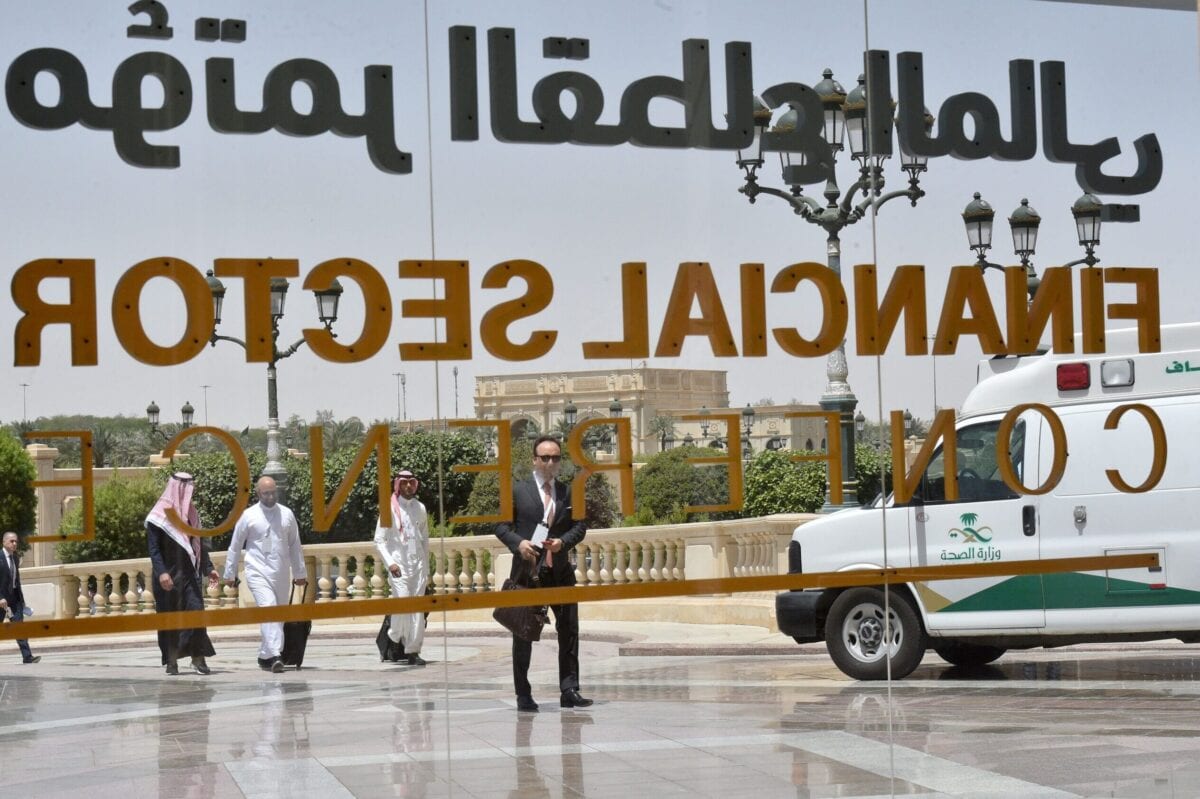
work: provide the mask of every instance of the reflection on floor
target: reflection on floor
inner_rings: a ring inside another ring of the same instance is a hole
[[[252,644],[224,644],[212,676],[162,676],[153,648],[51,654],[38,666],[22,666],[6,655],[0,665],[0,741],[4,796],[341,797],[535,797],[680,796],[742,797],[997,796],[1200,796],[1200,657],[1139,651],[1015,653],[982,670],[949,668],[933,655],[910,679],[892,686],[848,682],[824,657],[616,657],[616,644],[584,641],[585,692],[598,700],[591,710],[558,710],[553,643],[536,646],[533,677],[543,712],[518,714],[511,694],[507,641],[482,637],[429,642],[426,669],[378,664],[369,639],[362,646],[313,638],[304,671],[269,676],[255,669]]]

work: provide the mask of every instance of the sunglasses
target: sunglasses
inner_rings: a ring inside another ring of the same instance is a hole
[[[562,457],[561,455],[537,455],[535,457],[544,463],[559,462],[561,461]]]

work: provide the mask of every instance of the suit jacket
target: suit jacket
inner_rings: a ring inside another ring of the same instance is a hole
[[[543,521],[545,510],[536,480],[532,478],[514,484],[513,495],[514,520],[497,524],[496,535],[510,550],[514,556],[510,577],[515,580],[520,573],[528,568],[519,553],[520,541],[531,540],[538,524]],[[567,554],[583,540],[586,534],[586,523],[582,520],[573,521],[569,487],[555,479],[554,484],[555,516],[549,527],[549,537],[561,539],[563,543],[562,549],[554,554],[552,570],[555,584],[564,586],[575,585],[575,571]]]
[[[14,615],[19,615],[24,605],[24,599],[20,579],[19,556],[13,556],[17,571],[15,588],[12,587],[13,577],[10,573],[7,564],[7,558],[0,552],[0,597],[5,599]]]

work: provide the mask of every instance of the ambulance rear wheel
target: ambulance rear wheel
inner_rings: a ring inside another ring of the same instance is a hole
[[[830,608],[825,624],[827,649],[836,666],[845,674],[857,680],[879,680],[888,678],[888,657],[891,661],[891,677],[899,680],[909,675],[921,662],[925,649],[923,630],[917,613],[905,595],[893,589],[890,593],[886,609],[883,590],[871,587],[855,587],[842,592],[835,600]]]
[[[959,641],[940,643],[932,648],[943,659],[955,666],[966,667],[976,667],[985,665],[994,661],[1003,655],[1007,650],[1001,647],[991,646]]]

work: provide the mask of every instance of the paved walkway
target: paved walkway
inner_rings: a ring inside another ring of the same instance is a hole
[[[26,667],[5,649],[0,657],[0,776],[6,796],[337,797],[413,796],[422,797],[837,796],[1200,796],[1200,660],[1178,643],[1007,654],[996,666],[966,674],[931,655],[911,678],[893,686],[849,682],[817,647],[802,647],[759,627],[586,622],[581,652],[585,693],[598,701],[590,710],[560,710],[557,705],[555,643],[536,644],[531,676],[542,710],[536,715],[514,711],[507,640],[488,624],[431,622],[425,668],[380,664],[374,648],[374,627],[324,624],[315,629],[303,669],[270,676],[255,667],[256,636],[247,629],[215,630],[214,674],[166,677],[149,636],[33,643],[44,661]]]

